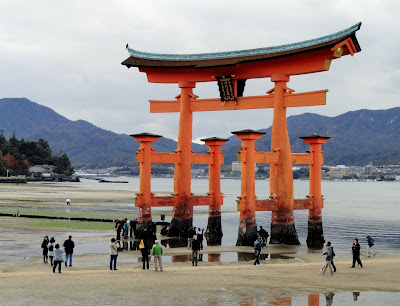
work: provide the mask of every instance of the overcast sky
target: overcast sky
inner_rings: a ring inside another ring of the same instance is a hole
[[[328,89],[327,106],[288,108],[288,116],[308,112],[332,116],[359,109],[386,109],[399,106],[400,82],[400,66],[397,58],[400,47],[400,2],[393,0],[323,1],[319,0],[269,1],[208,1],[167,1],[140,0],[120,1],[102,0],[88,1],[0,0],[0,97],[24,97],[52,109],[71,120],[83,119],[107,130],[129,134],[146,131],[177,139],[178,114],[150,114],[148,99],[172,100],[180,91],[176,84],[149,84],[145,75],[134,68],[128,69],[120,63],[129,56],[125,45],[141,51],[165,53],[195,53],[228,51],[272,46],[312,39],[337,32],[361,21],[363,25],[356,35],[362,49],[360,53],[333,61],[328,72],[292,77],[288,86],[298,92]],[[231,131],[248,128],[257,129],[267,128],[272,124],[272,109],[258,110],[194,113],[193,140],[213,136],[228,137]],[[269,78],[249,81],[246,86],[245,95],[259,95],[274,87]],[[216,83],[197,83],[194,93],[201,98],[219,97]]]

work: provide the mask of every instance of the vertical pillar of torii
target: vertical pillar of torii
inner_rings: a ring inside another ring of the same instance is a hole
[[[306,143],[310,144],[310,153],[313,157],[310,165],[309,184],[309,196],[312,201],[312,207],[309,211],[308,224],[307,247],[311,248],[315,248],[317,249],[322,248],[325,241],[323,233],[322,215],[323,201],[323,197],[321,191],[321,166],[323,163],[323,154],[321,147],[330,137],[314,134],[312,135],[300,137]]]
[[[180,81],[178,84],[181,89],[181,94],[177,97],[180,102],[180,114],[178,135],[177,148],[176,152],[180,157],[180,162],[175,165],[174,182],[174,192],[179,197],[178,202],[174,207],[170,226],[168,236],[177,237],[186,237],[189,229],[193,223],[193,209],[191,187],[191,158],[192,152],[191,148],[192,140],[192,128],[193,114],[190,108],[190,100],[193,96],[193,88],[195,88],[195,82]]]
[[[221,138],[215,137],[210,138],[200,139],[206,143],[204,144],[209,146],[209,154],[211,154],[213,158],[213,162],[209,166],[209,194],[212,199],[212,203],[209,205],[209,209],[208,222],[206,231],[205,235],[207,239],[207,245],[220,245],[223,236],[221,220],[221,206],[223,202],[223,197],[220,186],[221,180],[220,176],[221,170],[221,162],[223,162],[223,154],[221,151],[221,145],[224,145],[228,139]]]
[[[237,136],[237,138],[242,140],[242,146],[239,152],[239,159],[241,162],[241,194],[238,201],[240,216],[237,242],[236,243],[237,246],[243,246],[245,245],[252,246],[257,237],[257,232],[256,217],[255,213],[256,209],[255,180],[255,173],[256,153],[255,140],[261,138],[265,133],[248,129],[246,130],[231,132]]]
[[[142,204],[139,206],[138,219],[138,231],[141,232],[143,228],[147,227],[148,223],[150,223],[152,218],[151,213],[151,200],[152,196],[151,189],[151,154],[153,150],[151,147],[151,142],[155,142],[159,138],[163,136],[148,133],[132,134],[131,137],[134,137],[135,141],[140,141],[140,146],[137,150],[136,154],[137,158],[137,161],[140,161],[140,189],[137,195],[136,201],[140,202]]]
[[[271,231],[270,244],[283,244],[296,245],[300,244],[295,227],[293,211],[294,204],[293,183],[292,162],[290,144],[287,128],[286,117],[286,108],[284,102],[284,93],[293,91],[285,86],[289,80],[289,76],[277,74],[271,76],[271,81],[275,83],[275,87],[267,93],[273,94],[274,108],[271,141],[271,151],[279,151],[279,161],[275,164],[271,164],[270,173],[270,193],[271,197],[277,197],[277,210],[272,212],[271,221]]]

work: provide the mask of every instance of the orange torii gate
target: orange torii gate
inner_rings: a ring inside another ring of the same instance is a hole
[[[255,167],[256,163],[267,163],[271,165],[271,173],[273,167],[277,167],[281,156],[279,149],[268,152],[259,152],[255,146],[255,140],[259,139],[265,133],[248,129],[246,130],[231,132],[243,141],[239,151],[238,158],[242,165],[241,172],[241,194],[238,198],[238,210],[240,214],[239,232],[237,245],[242,245],[244,241],[252,240],[257,234],[255,211],[269,211],[273,212],[272,218],[282,217],[293,218],[293,210],[300,209],[309,209],[308,228],[307,245],[311,248],[321,248],[324,242],[321,210],[323,207],[323,197],[321,193],[321,166],[323,163],[323,153],[320,146],[327,141],[330,137],[322,136],[315,134],[307,136],[301,137],[306,143],[310,144],[310,150],[306,153],[291,153],[291,158],[292,164],[305,164],[310,165],[310,169],[309,182],[310,182],[309,193],[305,199],[294,199],[293,208],[286,211],[287,215],[282,214],[282,208],[279,207],[279,191],[275,190],[277,193],[271,191],[271,195],[269,199],[263,200],[257,199],[255,191]],[[291,244],[291,241],[280,241],[280,243]],[[290,238],[297,234],[294,232]]]
[[[202,139],[209,148],[208,154],[191,154],[189,157],[189,165],[194,164],[209,164],[209,191],[207,196],[195,196],[191,193],[183,202],[180,196],[180,188],[175,188],[173,196],[156,196],[151,191],[151,163],[172,163],[179,167],[185,161],[180,152],[166,153],[155,152],[151,147],[151,142],[154,142],[162,136],[148,133],[132,134],[136,141],[140,141],[140,146],[136,152],[136,161],[140,163],[140,189],[137,195],[135,203],[139,210],[138,218],[139,226],[139,231],[151,221],[151,207],[165,207],[170,206],[174,207],[174,215],[175,219],[171,223],[170,236],[181,236],[186,237],[187,232],[176,232],[179,226],[174,226],[173,222],[179,221],[191,227],[193,214],[193,206],[205,205],[209,205],[209,213],[208,224],[206,234],[210,245],[218,242],[222,236],[221,217],[221,206],[223,202],[223,197],[220,188],[220,165],[224,163],[224,157],[220,149],[228,139],[214,137]],[[189,176],[178,182],[173,186],[181,186],[190,190],[190,172]],[[189,188],[183,185],[189,185]]]
[[[336,33],[315,39],[297,43],[274,47],[229,52],[198,54],[158,54],[142,52],[127,47],[130,56],[122,64],[128,67],[138,67],[140,72],[146,72],[149,83],[177,83],[182,92],[172,101],[150,101],[150,111],[154,113],[180,112],[177,149],[180,155],[180,163],[175,163],[174,192],[178,200],[174,207],[170,233],[173,235],[186,233],[192,222],[192,210],[185,210],[188,201],[192,198],[190,181],[191,149],[193,112],[231,110],[274,108],[271,143],[271,152],[279,151],[279,159],[271,166],[270,183],[270,194],[276,199],[271,222],[271,243],[299,244],[293,217],[294,202],[293,193],[292,159],[286,121],[286,107],[326,105],[326,90],[302,93],[296,93],[286,86],[291,76],[325,71],[329,70],[331,61],[349,54],[353,55],[361,50],[355,35],[360,28],[361,22],[351,27]],[[274,87],[266,95],[247,97],[243,96],[245,81],[251,78],[268,78],[274,83]],[[239,229],[238,245],[251,245],[255,239],[256,225],[251,212],[244,220]],[[209,82],[218,81],[221,99],[199,99],[193,92],[196,82]],[[316,219],[311,218],[311,231],[321,228],[317,235],[322,237],[322,224],[313,223]]]

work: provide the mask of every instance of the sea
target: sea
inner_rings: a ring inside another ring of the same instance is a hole
[[[335,250],[351,250],[353,239],[358,238],[362,247],[366,247],[365,233],[369,235],[375,239],[375,248],[383,251],[400,250],[400,181],[322,181],[322,193],[324,197],[324,207],[322,212],[324,236],[326,241],[331,241],[335,246]],[[239,214],[236,201],[240,193],[240,179],[221,179],[221,190],[224,196],[221,219],[223,232],[222,245],[236,245],[239,220]],[[84,179],[74,185],[78,188],[91,189],[131,190],[133,194],[139,190],[139,177],[114,177],[107,180],[124,181],[129,183],[100,183],[96,180]],[[308,210],[298,210],[294,212],[296,228],[301,245],[306,245],[308,218]],[[173,193],[173,178],[151,178],[151,189],[153,193]],[[207,228],[207,206],[194,207],[193,225],[202,228]],[[308,194],[309,186],[309,180],[294,180],[294,198],[304,198]],[[208,190],[208,180],[201,178],[193,178],[191,185],[193,194],[206,194]],[[265,199],[269,197],[269,180],[255,180],[256,196],[260,199]],[[268,232],[270,227],[271,212],[256,212],[257,226],[263,226]],[[123,208],[131,217],[132,210],[138,211],[130,203]],[[160,210],[164,212],[166,208],[153,208],[153,212]],[[166,222],[171,218],[167,213]]]

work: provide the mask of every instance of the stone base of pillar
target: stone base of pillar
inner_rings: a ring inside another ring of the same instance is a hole
[[[323,227],[322,222],[317,222],[313,223],[309,221],[308,222],[308,228],[307,243],[307,247],[311,249],[322,249],[324,245],[325,241],[323,233]]]
[[[300,245],[300,244],[296,230],[294,224],[271,224],[271,229],[270,244],[277,244],[296,245]]]
[[[193,225],[193,218],[186,219],[182,220],[179,220],[175,218],[172,218],[167,236],[170,237],[178,237],[187,238],[188,232],[188,231]]]
[[[244,232],[240,227],[238,231],[238,236],[236,244],[236,246],[254,246],[254,243],[257,238],[258,238],[257,227],[256,225],[251,227],[246,227],[246,231]]]
[[[206,239],[207,241],[207,245],[212,246],[221,245],[222,237],[223,236],[222,229],[221,220],[221,216],[217,216],[215,217],[209,217],[208,220],[207,228],[205,234]]]
[[[151,229],[151,225],[152,221],[151,219],[147,221],[138,222],[136,229],[136,233],[135,238],[138,239],[143,239],[146,246],[150,248],[153,245],[156,238],[155,234],[152,234]]]

